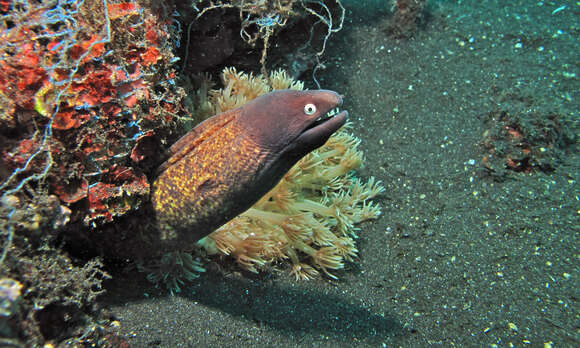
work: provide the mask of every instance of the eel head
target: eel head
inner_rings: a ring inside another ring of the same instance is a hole
[[[334,91],[324,90],[301,91],[291,90],[279,90],[260,97],[253,102],[248,104],[244,107],[243,126],[250,137],[256,141],[261,148],[275,155],[272,160],[286,162],[291,166],[305,155],[324,144],[332,134],[345,124],[348,113],[347,111],[338,112],[338,107],[342,105],[342,97]]]

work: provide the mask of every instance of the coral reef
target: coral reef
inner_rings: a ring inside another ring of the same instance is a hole
[[[220,228],[198,243],[210,254],[231,255],[245,269],[255,272],[276,261],[288,259],[292,262],[292,273],[299,279],[307,279],[316,276],[319,269],[332,278],[336,277],[329,271],[344,268],[344,262],[353,260],[357,253],[355,242],[356,234],[355,224],[368,219],[377,218],[381,209],[370,200],[385,189],[372,178],[367,183],[355,178],[351,172],[362,165],[363,155],[357,148],[360,141],[342,129],[322,147],[306,156],[285,175],[281,182],[250,209]],[[236,107],[273,89],[303,89],[303,83],[294,81],[283,71],[275,71],[268,77],[248,75],[229,68],[222,73],[223,89],[209,91],[208,100],[210,112],[222,112]]]
[[[172,65],[176,60],[172,53],[171,27],[149,7],[143,7],[135,2],[114,3],[104,0],[87,2],[80,1],[29,3],[14,2],[7,6],[0,27],[2,42],[0,46],[0,108],[3,112],[1,123],[3,138],[1,157],[5,170],[1,175],[3,196],[15,195],[23,201],[29,196],[22,194],[24,185],[40,192],[45,189],[42,183],[48,183],[50,191],[58,197],[63,205],[73,207],[72,220],[82,219],[87,225],[97,225],[138,208],[148,195],[149,187],[146,177],[137,165],[145,156],[136,145],[155,134],[156,130],[174,122],[182,94],[173,82],[175,74]],[[166,12],[160,7],[158,14]]]
[[[102,282],[111,277],[102,270],[103,264],[97,259],[78,264],[61,251],[50,246],[46,240],[37,245],[18,237],[14,242],[15,246],[7,256],[0,270],[0,277],[4,277],[0,283],[0,303],[4,310],[0,312],[0,334],[8,340],[3,343],[24,341],[31,346],[39,346],[48,340],[70,337],[77,334],[81,336],[84,332],[74,333],[75,330],[82,330],[83,325],[92,321],[90,314],[94,299],[104,292]],[[18,282],[7,277],[8,272],[18,277]]]
[[[174,65],[178,60],[173,54],[176,26],[170,15],[170,4],[160,2],[103,0],[91,1],[55,1],[0,1],[0,214],[0,277],[14,279],[22,285],[21,295],[8,318],[6,337],[0,343],[18,346],[41,346],[49,340],[59,341],[66,337],[81,337],[86,342],[114,337],[114,332],[92,321],[94,299],[102,293],[101,282],[109,277],[98,259],[89,260],[90,254],[80,261],[62,250],[62,227],[77,226],[70,232],[80,236],[82,226],[87,230],[122,217],[138,209],[148,200],[149,184],[146,174],[150,165],[152,139],[163,142],[175,126],[177,113],[181,110],[182,89],[176,86]],[[85,332],[83,325],[95,324]]]
[[[0,278],[0,337],[7,337],[14,336],[14,327],[15,325],[11,319],[19,313],[19,306],[18,302],[20,301],[21,293],[23,286],[21,283],[13,279],[7,278]]]

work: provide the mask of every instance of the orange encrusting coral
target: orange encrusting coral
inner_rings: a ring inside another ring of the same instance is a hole
[[[73,215],[89,224],[107,222],[141,206],[148,198],[149,185],[140,169],[129,160],[142,161],[147,155],[136,148],[137,141],[158,136],[158,129],[172,128],[181,109],[182,90],[175,82],[172,27],[165,11],[157,11],[163,4],[138,1],[75,1],[59,2],[31,1],[0,7],[4,19],[0,24],[0,126],[19,128],[0,155],[4,167],[16,174],[1,186],[11,189],[21,187],[20,180],[30,180],[49,183],[48,191],[58,196],[63,204],[70,204],[84,199],[87,204],[77,204]],[[134,175],[121,179],[114,174],[120,168],[132,168]],[[122,199],[123,194],[136,196],[128,200]]]
[[[116,4],[108,4],[109,15],[112,20],[123,17],[133,15],[139,15],[139,5],[135,3],[118,3]]]

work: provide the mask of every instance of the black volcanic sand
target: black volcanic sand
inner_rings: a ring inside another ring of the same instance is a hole
[[[176,297],[154,288],[138,273],[129,279],[117,278],[101,301],[121,321],[121,331],[134,347],[358,347],[493,346],[541,346],[551,342],[554,347],[580,346],[579,283],[580,268],[579,241],[580,191],[578,187],[580,160],[576,145],[561,139],[567,133],[577,137],[580,99],[579,66],[580,8],[575,1],[483,1],[435,2],[426,25],[410,39],[397,39],[387,36],[390,16],[383,1],[350,1],[345,3],[349,10],[344,30],[333,37],[326,53],[328,67],[317,75],[324,87],[345,94],[345,104],[368,159],[360,177],[374,176],[383,181],[387,192],[376,200],[384,209],[380,219],[360,225],[360,261],[339,273],[340,281],[324,279],[296,283],[285,269],[257,276],[236,271],[236,266],[225,265],[226,272],[208,272]],[[535,158],[552,163],[552,167],[519,167],[520,172],[497,167],[508,155],[499,151],[510,139],[488,138],[487,143],[498,141],[495,171],[486,170],[482,159],[493,151],[482,145],[487,134],[501,134],[513,119],[526,120],[550,137],[523,139],[550,158]],[[540,120],[558,118],[553,130]]]

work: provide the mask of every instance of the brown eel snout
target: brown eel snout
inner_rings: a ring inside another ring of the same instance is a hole
[[[305,155],[324,144],[346,121],[348,111],[332,112],[343,103],[341,96],[330,90],[299,91],[293,90],[278,90],[257,98],[239,108],[213,116],[179,139],[169,150],[169,159],[159,167],[152,189],[152,202],[157,227],[161,234],[158,239],[169,247],[189,247],[250,207],[275,186],[293,165]]]

